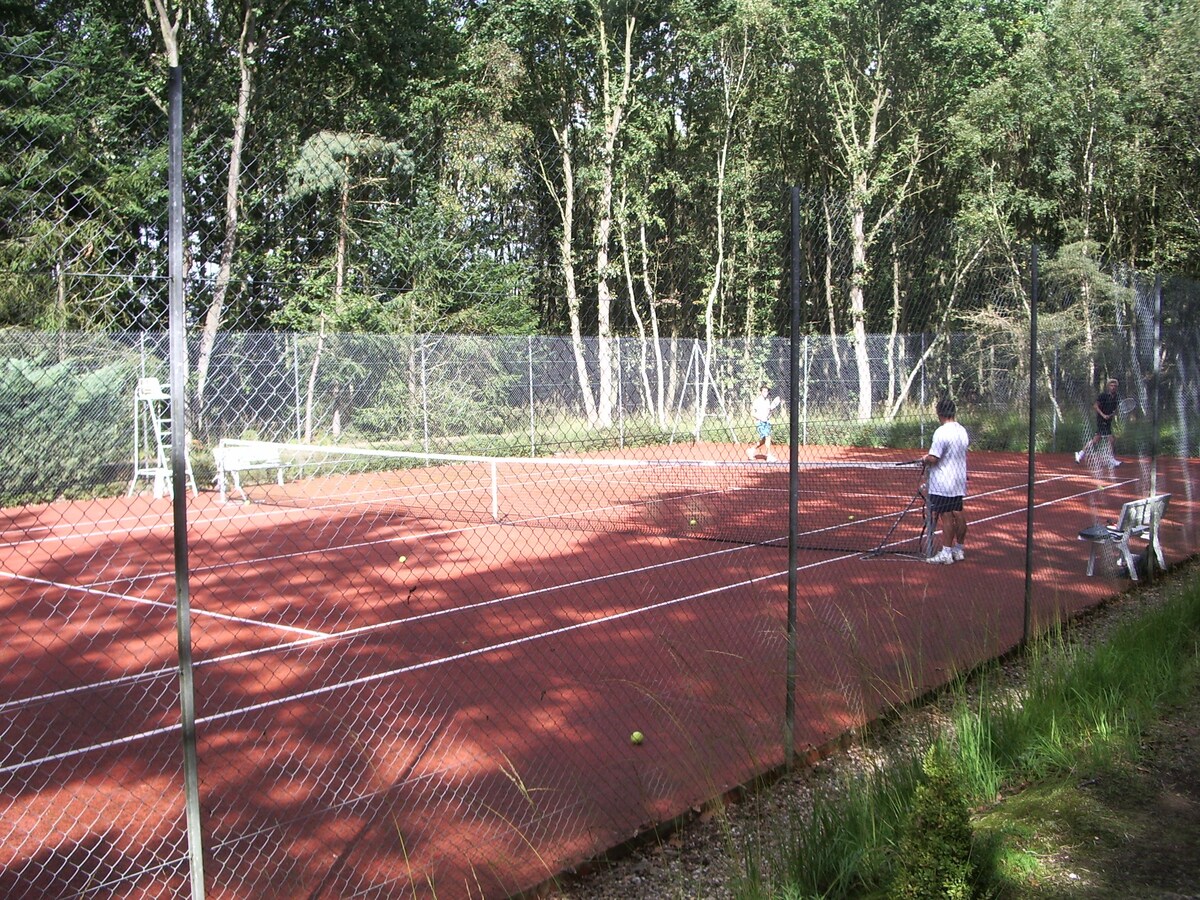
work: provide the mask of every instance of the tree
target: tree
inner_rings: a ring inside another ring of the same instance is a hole
[[[287,198],[295,202],[326,192],[336,193],[336,238],[332,268],[332,283],[328,304],[317,302],[317,343],[311,362],[308,383],[304,432],[305,441],[311,441],[313,426],[313,399],[327,328],[331,320],[337,322],[345,318],[345,305],[347,254],[351,233],[351,196],[356,185],[379,181],[412,170],[411,154],[397,142],[370,135],[319,133],[304,144],[291,170]]]

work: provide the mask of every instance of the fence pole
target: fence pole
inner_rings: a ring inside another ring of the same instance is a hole
[[[187,529],[187,494],[189,487],[186,440],[187,345],[183,277],[183,182],[182,69],[176,64],[169,71],[169,224],[169,293],[171,442],[173,501],[174,571],[175,578],[177,650],[180,672],[180,706],[185,792],[185,813],[191,886],[193,900],[202,900],[205,896],[196,732],[193,665],[191,647],[191,623]]]
[[[803,442],[807,447],[808,441],[808,400],[810,356],[809,351],[809,337],[807,333],[803,336],[803,363],[802,367],[803,375],[803,388],[802,392],[803,410]]]
[[[1052,451],[1057,452],[1058,448],[1057,439],[1057,423],[1058,419],[1057,410],[1058,385],[1059,369],[1059,351],[1056,345],[1053,354],[1053,369],[1050,388],[1052,393],[1051,402]]]
[[[927,403],[926,394],[926,372],[927,362],[925,354],[926,350],[926,332],[922,331],[920,336],[921,342],[920,383],[919,391],[922,414],[919,416],[921,444],[924,446],[926,433],[924,411]]]
[[[296,431],[296,441],[301,443],[303,434],[302,428],[301,405],[299,359],[298,335],[294,333],[292,337],[293,349],[293,374],[295,423]]]
[[[798,520],[799,487],[798,482],[799,448],[798,388],[800,373],[800,319],[799,188],[791,188],[790,332],[789,425],[789,468],[787,630],[784,745],[783,750],[785,769],[793,768],[795,755],[794,740],[795,727],[798,582],[797,562],[799,525]]]
[[[1038,261],[1038,245],[1034,243],[1031,249],[1031,266],[1029,364],[1028,439],[1027,505],[1026,510],[1025,567],[1023,633],[1022,645],[1027,645],[1032,635],[1033,542],[1035,495],[1036,405],[1037,314],[1039,300]]]
[[[1159,410],[1162,348],[1161,343],[1162,283],[1161,274],[1156,274],[1154,282],[1153,326],[1153,349],[1154,357],[1152,363],[1151,419],[1150,478],[1149,484],[1150,496],[1157,496],[1157,466],[1160,449],[1159,442]],[[1156,557],[1156,549],[1152,544],[1145,552],[1150,582],[1154,580]],[[1158,532],[1158,522],[1154,522],[1150,532],[1150,538],[1153,543]]]
[[[621,360],[621,338],[615,338],[616,350],[615,356],[616,361],[617,398],[618,414],[619,447],[623,449],[624,445],[624,426],[623,403],[623,393],[622,384],[623,378]]]
[[[423,333],[420,338],[420,368],[423,432],[423,449],[425,453],[430,453],[429,428],[429,418],[426,361],[426,337]]]
[[[527,345],[528,386],[529,396],[529,426],[530,456],[536,456],[536,445],[535,404],[533,358],[532,346],[533,342],[532,336],[527,336]]]

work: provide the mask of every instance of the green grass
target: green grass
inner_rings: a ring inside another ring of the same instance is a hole
[[[1200,584],[1193,579],[1175,589],[1162,605],[1117,628],[1105,642],[1090,648],[1074,645],[1060,628],[1029,647],[1026,677],[1019,691],[1005,687],[995,670],[973,676],[973,699],[965,681],[952,686],[948,728],[930,737],[954,756],[970,806],[987,814],[974,816],[975,896],[1009,896],[1014,886],[1036,877],[1047,821],[1056,823],[1050,833],[1091,833],[1101,842],[1119,838],[1119,824],[1104,818],[1103,808],[1074,788],[1073,772],[1119,773],[1136,763],[1143,734],[1195,681],[1200,659]],[[798,811],[785,822],[759,821],[735,852],[734,895],[743,900],[788,900],[887,896],[897,857],[898,842],[923,776],[918,757],[900,756],[887,767],[817,792],[811,811]],[[996,807],[997,797],[1014,795]]]

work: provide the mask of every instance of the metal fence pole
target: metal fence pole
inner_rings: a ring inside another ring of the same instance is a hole
[[[803,376],[803,385],[802,394],[803,410],[802,414],[803,422],[803,444],[808,445],[808,400],[810,356],[809,349],[809,337],[807,333],[803,336],[803,343],[802,347],[803,355],[803,364],[802,368]]]
[[[527,336],[527,345],[528,383],[529,409],[529,426],[530,456],[536,456],[536,435],[535,402],[533,361],[533,336]]]
[[[1159,445],[1159,412],[1162,350],[1161,339],[1162,297],[1162,275],[1156,273],[1154,283],[1153,324],[1153,346],[1151,406],[1151,433],[1149,494],[1153,497],[1158,495],[1157,485]],[[1154,521],[1150,533],[1151,545],[1146,548],[1145,555],[1150,582],[1154,579],[1157,548],[1153,544],[1158,533],[1158,522]]]
[[[1053,354],[1053,369],[1050,386],[1052,394],[1051,401],[1051,408],[1052,414],[1051,418],[1052,440],[1051,444],[1053,451],[1057,452],[1058,448],[1057,439],[1057,424],[1058,420],[1057,409],[1058,384],[1059,370],[1059,351],[1056,345]]]
[[[303,434],[301,407],[301,395],[300,380],[298,335],[293,335],[293,373],[295,424],[296,430],[296,441],[301,443]]]
[[[423,449],[425,453],[430,453],[428,396],[426,362],[426,335],[420,335],[420,372],[421,394],[423,426]]]
[[[791,300],[790,323],[789,446],[788,569],[787,594],[787,636],[783,755],[785,768],[791,769],[794,764],[795,751],[794,744],[797,662],[798,572],[797,565],[799,524],[798,519],[799,488],[798,481],[799,451],[799,428],[797,386],[800,374],[799,344],[798,339],[801,328],[800,313],[799,188],[794,186],[791,190],[791,257],[790,288]]]
[[[1022,645],[1026,645],[1032,637],[1033,545],[1035,498],[1036,416],[1037,309],[1039,301],[1038,260],[1038,247],[1036,243],[1031,247],[1031,266],[1029,362],[1028,436],[1027,491],[1025,557],[1024,605]]]
[[[927,401],[926,396],[926,379],[927,361],[925,356],[926,348],[926,334],[923,330],[920,335],[921,345],[920,386],[920,406],[923,414],[925,409]],[[922,446],[924,446],[926,437],[925,419],[925,415],[922,414],[919,418],[920,424],[920,433]]]
[[[186,451],[186,413],[187,367],[186,318],[183,281],[183,183],[182,68],[173,65],[169,78],[169,276],[170,388],[173,503],[174,571],[176,610],[177,651],[179,664],[180,704],[188,852],[193,900],[203,900],[205,895],[196,731],[196,718],[191,641],[191,621],[186,509],[189,484]]]
[[[623,388],[622,384],[623,378],[623,374],[621,360],[621,338],[615,339],[616,351],[615,355],[616,361],[617,397],[618,415],[618,442],[620,448],[624,448],[624,429]]]

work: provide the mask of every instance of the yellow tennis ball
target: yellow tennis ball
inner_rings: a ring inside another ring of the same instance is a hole
[[[635,745],[639,745],[643,743],[644,739],[643,733],[639,731],[634,731],[630,736],[630,742]]]
[[[854,520],[855,518],[856,517],[852,514],[851,513],[848,517],[848,520]]]
[[[399,563],[404,564],[408,558],[404,555],[400,555],[398,559]]]
[[[689,525],[694,526],[698,525],[697,524],[697,519],[693,518],[689,520]]]

